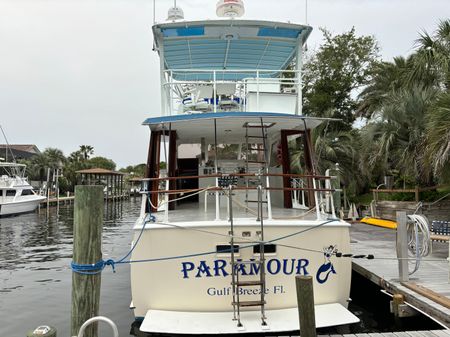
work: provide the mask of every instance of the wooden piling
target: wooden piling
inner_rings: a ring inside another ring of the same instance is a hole
[[[406,213],[402,211],[398,211],[396,216],[397,218],[397,240],[396,244],[398,261],[399,271],[399,278],[401,282],[405,282],[409,281],[408,255],[408,249],[407,226],[407,221],[408,221]]]
[[[73,245],[73,263],[83,265],[94,264],[102,260],[101,242],[103,219],[103,186],[85,186],[76,186],[75,191],[74,214]],[[98,316],[99,308],[101,277],[101,273],[86,275],[74,272],[72,274],[72,303],[71,326],[71,336],[77,336],[82,324],[91,317]],[[84,337],[96,337],[98,334],[98,328],[97,324],[93,324],[86,329]]]
[[[306,276],[300,275],[296,277],[296,287],[298,308],[299,314],[300,332],[300,336],[305,337],[316,337],[315,307],[314,306],[313,281],[312,276]]]

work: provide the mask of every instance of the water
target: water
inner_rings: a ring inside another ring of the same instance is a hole
[[[50,211],[48,219],[45,208],[40,214],[34,213],[0,219],[0,337],[25,337],[27,332],[42,324],[55,326],[60,337],[70,337],[71,294],[71,271],[69,267],[72,257],[73,206],[61,206],[58,218],[54,207]],[[397,320],[389,313],[389,297],[381,293],[376,285],[354,273],[352,282],[351,303],[349,308],[361,319],[360,323],[348,326],[320,329],[320,334],[352,333],[440,329],[438,325],[425,317]],[[129,336],[134,317],[129,307],[131,299],[129,273],[129,265],[118,265],[114,274],[109,267],[103,271],[101,288],[100,315],[111,318],[118,326],[120,336]],[[132,199],[118,203],[110,203],[105,208],[103,235],[103,259],[112,258],[116,260],[128,253],[132,236],[132,227],[139,213],[140,201]],[[99,330],[102,337],[111,336],[110,328],[102,322]]]
[[[27,331],[43,324],[55,326],[59,336],[70,336],[71,294],[71,271],[69,266],[72,259],[73,227],[73,207],[68,205],[60,208],[59,218],[56,214],[56,210],[52,207],[48,219],[45,208],[40,214],[33,213],[0,219],[0,336],[4,337],[26,336]],[[120,336],[129,336],[131,324],[134,318],[129,307],[131,300],[129,272],[129,265],[118,265],[114,274],[110,268],[104,270],[102,278],[100,308],[100,314],[109,317],[118,325]],[[132,226],[139,213],[140,201],[131,200],[118,203],[111,203],[105,207],[103,235],[103,257],[117,259],[128,253],[132,236]],[[110,336],[110,328],[102,323],[100,327],[101,336]]]

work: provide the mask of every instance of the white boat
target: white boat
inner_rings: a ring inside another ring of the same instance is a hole
[[[35,210],[41,201],[46,198],[36,194],[25,176],[26,165],[9,162],[0,162],[0,216],[17,214],[31,212]]]
[[[347,310],[351,277],[351,259],[336,257],[336,252],[350,252],[349,224],[336,218],[333,206],[327,214],[325,204],[332,205],[332,191],[325,182],[332,178],[316,172],[310,132],[324,120],[302,116],[301,77],[303,47],[312,28],[308,26],[278,22],[231,19],[173,22],[153,25],[154,45],[159,54],[161,67],[162,115],[144,121],[151,131],[141,215],[135,224],[131,265],[132,308],[143,332],[174,334],[225,334],[293,331],[299,329],[295,275],[309,275],[313,277],[317,328],[358,322],[358,318]],[[295,175],[291,170],[288,141],[297,143],[304,172]],[[239,15],[242,0],[219,2],[218,13],[227,15],[226,4]],[[293,192],[303,191],[302,209],[292,208]],[[204,102],[205,111],[200,112],[189,109],[197,102]],[[167,162],[167,175],[160,175],[160,161]],[[294,59],[297,65],[293,70],[286,70]]]

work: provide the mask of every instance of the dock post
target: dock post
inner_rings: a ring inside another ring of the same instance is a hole
[[[316,337],[315,307],[314,306],[313,281],[312,277],[308,276],[298,275],[296,278],[296,286],[298,309],[299,313],[300,335],[302,337]]]
[[[82,185],[75,188],[74,216],[73,243],[73,263],[82,265],[95,264],[102,260],[101,241],[103,221],[103,186],[94,186]],[[99,308],[101,277],[100,273],[87,275],[74,272],[72,274],[72,302],[71,325],[71,336],[77,336],[80,328],[85,321],[94,316],[98,316]],[[97,324],[93,324],[86,330],[85,337],[96,337],[98,334],[98,328]]]
[[[407,227],[407,219],[406,212],[402,211],[398,211],[396,215],[397,225],[397,239],[396,246],[398,262],[399,270],[399,276],[400,282],[409,282],[408,255],[408,250]]]

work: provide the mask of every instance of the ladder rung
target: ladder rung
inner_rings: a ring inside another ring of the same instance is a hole
[[[246,202],[253,203],[257,203],[260,201],[254,200],[246,200]],[[267,203],[267,201],[261,201],[261,203]]]
[[[263,282],[259,280],[254,280],[250,281],[240,281],[235,284],[238,286],[258,286],[263,285]]]
[[[234,305],[239,305],[241,307],[261,306],[262,306],[266,304],[266,301],[240,301],[239,304],[236,302],[231,303]]]
[[[261,139],[265,139],[268,137],[264,136],[265,137],[261,136],[251,136],[249,135],[245,137],[250,138],[254,138]]]

